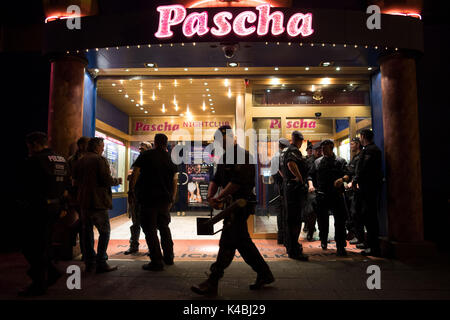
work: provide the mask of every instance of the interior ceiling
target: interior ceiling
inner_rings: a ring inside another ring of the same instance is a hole
[[[186,113],[188,105],[190,112],[194,115],[235,115],[235,98],[237,94],[243,94],[245,91],[245,84],[244,79],[223,79],[171,79],[166,78],[164,79],[146,79],[140,80],[126,79],[111,79],[98,81],[98,94],[104,99],[108,101],[127,114],[133,116],[175,116]],[[164,103],[166,112],[161,111]],[[141,106],[141,89],[142,91],[142,100],[143,104]],[[176,110],[175,100],[178,106],[178,110]],[[203,111],[203,103],[205,106],[205,111]]]
[[[303,75],[305,69],[290,68],[284,71],[280,69],[273,74],[274,68],[261,68],[249,71],[247,75],[227,73],[223,70],[215,71],[184,69],[161,69],[157,71],[159,77],[150,76],[145,73],[147,69],[122,71],[112,70],[89,70],[100,76],[98,82],[98,92],[99,96],[116,106],[120,110],[131,116],[178,116],[186,113],[188,105],[190,112],[194,115],[234,115],[236,95],[245,93],[246,88],[245,80],[250,78],[249,83],[254,89],[270,88],[289,89],[296,89],[299,93],[311,90],[313,84],[317,90],[368,90],[368,76],[370,72],[365,68],[354,69],[348,74],[338,74],[335,69],[327,68],[322,68],[322,75],[316,70],[309,70],[316,75],[310,76]],[[204,76],[194,76],[200,73]],[[162,108],[164,104],[165,113]]]

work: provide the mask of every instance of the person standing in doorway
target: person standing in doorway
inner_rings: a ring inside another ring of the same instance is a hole
[[[314,233],[316,230],[315,226],[317,218],[317,207],[316,196],[315,192],[308,192],[306,200],[306,204],[304,212],[305,220],[305,224],[307,227],[307,241],[314,241]],[[308,172],[313,167],[314,163],[318,158],[322,157],[322,151],[321,142],[316,142],[312,147],[313,153],[311,157],[306,160],[308,168]],[[318,185],[316,181],[313,181],[314,185]]]
[[[274,183],[276,190],[276,194],[278,195],[278,199],[275,203],[275,208],[277,211],[277,244],[284,244],[285,242],[284,236],[285,230],[285,225],[284,221],[285,213],[282,206],[284,196],[282,187],[283,185],[283,179],[279,171],[280,167],[279,161],[280,155],[283,149],[287,148],[290,144],[288,139],[284,138],[280,138],[278,142],[279,149],[277,153],[272,157],[271,162],[270,172],[271,176],[270,180]]]
[[[84,247],[83,252],[85,256],[86,271],[90,272],[94,270],[98,273],[110,272],[116,270],[118,266],[110,266],[107,262],[107,249],[111,232],[108,210],[112,209],[112,194],[111,187],[122,183],[121,178],[116,178],[112,177],[109,165],[106,158],[102,156],[104,149],[104,142],[102,138],[95,137],[89,139],[87,152],[84,157],[80,159],[74,169],[73,177],[78,188],[78,199],[81,209],[82,233],[84,237],[83,244]],[[93,225],[97,228],[99,234],[97,254],[94,249],[94,240]]]
[[[327,250],[329,227],[329,211],[333,211],[335,226],[335,238],[337,250],[335,255],[342,256],[348,255],[345,249],[346,245],[346,234],[345,223],[347,215],[346,212],[343,191],[343,183],[349,181],[346,169],[346,160],[335,155],[333,151],[334,143],[332,140],[325,140],[321,143],[323,156],[317,159],[309,172],[308,177],[309,192],[316,192],[317,210],[317,214],[321,244],[323,250]],[[316,185],[313,184],[316,180]]]
[[[133,254],[139,251],[139,242],[141,225],[140,220],[140,205],[138,201],[134,192],[129,190],[128,195],[128,199],[129,209],[128,207],[129,216],[132,220],[132,224],[130,227],[130,245],[129,249],[124,252],[125,255]],[[141,155],[144,151],[152,149],[152,146],[150,142],[141,142],[139,149]],[[131,172],[128,176],[128,182],[131,178]],[[131,167],[134,168],[134,162]]]
[[[351,181],[347,184],[346,189],[346,197],[349,203],[349,216],[347,220],[346,226],[348,231],[347,238],[350,244],[360,244],[364,242],[364,225],[361,213],[361,208],[360,191],[353,188],[353,179],[355,175],[357,165],[359,161],[362,148],[360,138],[356,137],[351,140],[350,144],[350,148],[353,155],[352,159],[347,167],[348,174]]]
[[[226,150],[219,161],[216,172],[209,186],[208,193],[208,202],[215,210],[223,207],[229,198],[232,202],[245,199],[246,206],[235,209],[230,216],[224,218],[222,232],[219,244],[219,251],[215,262],[211,265],[208,279],[196,286],[191,287],[192,292],[202,295],[216,295],[218,291],[218,282],[223,277],[225,269],[230,265],[234,258],[237,249],[246,263],[250,265],[257,274],[256,282],[250,286],[250,290],[257,290],[275,281],[272,272],[251,239],[248,231],[247,220],[250,214],[254,213],[255,206],[251,203],[256,199],[253,190],[255,183],[256,168],[253,159],[247,150],[241,148],[234,141],[234,136],[230,125],[224,125],[219,128],[215,135],[216,140],[222,138],[222,146]],[[232,150],[234,154],[229,158],[226,153]],[[218,194],[219,186],[221,189]]]
[[[177,166],[172,162],[170,154],[167,151],[168,137],[163,134],[156,134],[154,141],[154,149],[144,151],[139,156],[134,163],[132,175],[130,181],[130,191],[135,193],[137,201],[140,205],[141,226],[145,235],[151,261],[143,266],[143,270],[158,271],[162,271],[164,268],[163,262],[167,265],[173,265],[174,261],[173,243],[171,233],[169,226],[171,220],[170,213],[170,209],[175,201],[177,189]],[[161,244],[158,238],[157,230],[159,230],[161,237]],[[161,247],[164,254],[164,256],[161,251]]]
[[[303,144],[304,138],[301,132],[297,131],[292,131],[292,143],[288,148],[284,149],[280,157],[280,171],[283,178],[284,201],[285,205],[286,215],[285,219],[286,223],[286,247],[289,258],[307,262],[308,256],[304,255],[302,245],[298,242],[301,229],[302,219],[302,208],[306,199],[306,195],[307,191],[306,184],[307,164],[301,153],[300,148]]]
[[[353,183],[353,188],[360,191],[361,201],[361,209],[362,215],[367,232],[367,248],[360,253],[366,256],[381,256],[379,244],[379,231],[378,212],[379,198],[382,182],[382,155],[381,151],[374,143],[374,134],[372,130],[368,129],[363,129],[360,134],[361,143],[363,147],[357,167]]]

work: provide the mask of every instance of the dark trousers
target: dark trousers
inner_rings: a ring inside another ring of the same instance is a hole
[[[364,222],[362,217],[361,206],[361,196],[359,191],[348,190],[350,191],[346,191],[346,195],[348,214],[346,223],[346,227],[348,231],[353,233],[356,238],[361,241],[364,241]]]
[[[169,203],[157,204],[159,205],[141,203],[141,223],[149,251],[151,262],[158,265],[162,265],[163,256],[161,250],[161,246],[166,259],[173,259],[174,255],[173,250],[173,243],[169,224],[171,220],[169,209]],[[156,231],[159,230],[161,238],[161,244]]]
[[[237,210],[233,218],[227,218],[224,220],[224,224],[219,244],[219,250],[216,261],[211,265],[210,269],[211,273],[209,279],[216,282],[223,277],[224,271],[231,263],[234,258],[236,250],[238,250],[245,262],[260,276],[272,275],[269,267],[252,241],[248,232],[247,221],[249,214],[247,213],[250,208],[243,208]]]
[[[53,228],[56,221],[57,214],[57,210],[36,210],[33,214],[40,219],[32,219],[27,221],[25,228],[24,241],[22,251],[25,258],[29,264],[29,269],[27,273],[32,280],[34,286],[46,289],[48,278],[59,273],[53,264],[51,248],[52,241]]]
[[[329,194],[325,193],[317,193],[316,197],[317,205],[317,214],[319,230],[319,234],[321,242],[323,243],[328,241],[329,225],[329,211],[331,210],[334,216],[335,234],[335,238],[337,248],[342,248],[346,247],[346,230],[345,226],[346,220],[346,213],[344,199],[342,194],[332,193]]]
[[[364,225],[367,230],[367,245],[371,250],[375,251],[379,251],[379,226],[378,217],[379,195],[379,190],[372,188],[366,188],[360,185],[361,205],[362,219],[363,217]]]
[[[109,219],[108,210],[88,209],[81,209],[82,234],[84,238],[82,242],[83,248],[84,246],[83,252],[85,264],[104,264],[108,258],[107,253],[107,248],[109,243],[111,227]],[[99,236],[97,248],[97,254],[94,249],[94,236],[93,227],[95,226],[99,232]]]
[[[304,189],[302,185],[296,182],[285,182],[283,187],[284,191],[284,199],[286,216],[285,219],[286,224],[286,228],[285,237],[286,235],[285,244],[288,255],[297,255],[302,253],[302,245],[298,241],[301,229],[302,219],[302,207],[305,200],[306,194]]]
[[[140,205],[137,201],[136,198],[133,203],[129,205],[130,216],[132,221],[132,225],[130,227],[130,248],[133,249],[138,249],[139,247],[139,240],[141,227],[140,214]]]
[[[282,188],[282,184],[276,184],[276,188],[279,198],[278,200],[274,202],[273,206],[277,213],[277,242],[280,244],[284,244],[285,222],[285,215],[283,202],[284,197]]]
[[[303,219],[308,230],[308,234],[313,234],[315,230],[316,220],[317,222],[317,216],[316,212],[317,210],[316,197],[315,193],[307,193],[304,208],[302,213]]]

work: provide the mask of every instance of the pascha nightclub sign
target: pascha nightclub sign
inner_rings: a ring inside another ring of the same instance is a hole
[[[209,36],[216,38],[222,38],[233,34],[239,37],[264,36],[269,35],[276,36],[287,35],[293,38],[302,37],[307,37],[313,34],[313,17],[312,13],[291,12],[289,15],[279,10],[273,10],[269,4],[263,4],[256,7],[254,12],[253,10],[238,11],[230,9],[218,10],[204,10],[200,12],[189,9],[189,12],[183,5],[176,4],[174,5],[158,6],[159,18],[158,29],[154,36],[161,40],[181,37],[177,33],[180,29],[185,38]]]

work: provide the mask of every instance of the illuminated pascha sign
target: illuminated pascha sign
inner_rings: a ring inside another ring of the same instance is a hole
[[[156,38],[161,39],[167,39],[173,37],[174,33],[170,28],[182,24],[182,32],[185,37],[204,36],[209,33],[216,37],[223,37],[233,33],[238,36],[244,37],[252,35],[256,33],[259,36],[266,36],[269,32],[274,36],[278,36],[285,33],[292,37],[309,37],[314,31],[312,27],[313,17],[312,13],[294,13],[289,17],[285,17],[284,13],[280,11],[275,11],[271,13],[271,6],[268,4],[263,4],[256,7],[258,14],[250,10],[241,12],[235,16],[229,11],[222,11],[215,14],[212,20],[214,25],[209,26],[208,11],[198,12],[193,12],[188,15],[185,7],[181,5],[177,4],[175,5],[160,6],[156,9],[159,13],[159,19],[158,30],[155,34]]]

